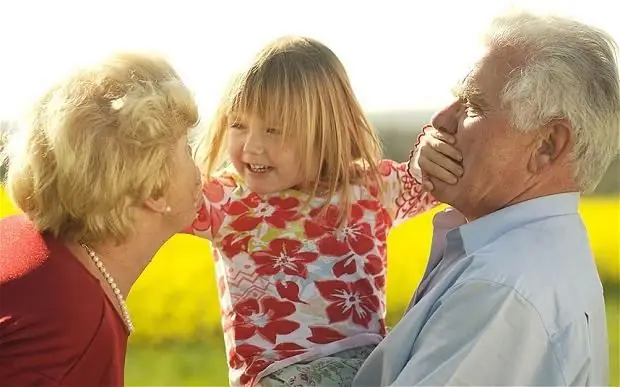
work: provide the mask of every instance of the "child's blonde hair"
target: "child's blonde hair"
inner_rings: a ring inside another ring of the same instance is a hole
[[[378,183],[378,163],[382,153],[380,140],[365,116],[354,94],[347,74],[341,62],[329,48],[315,40],[303,37],[283,37],[266,46],[255,58],[251,66],[237,77],[222,100],[209,132],[199,143],[197,157],[207,176],[211,176],[227,161],[225,157],[225,142],[230,116],[247,113],[260,117],[263,121],[274,122],[281,126],[284,143],[293,146],[298,153],[298,161],[312,198],[317,195],[319,189],[326,190],[330,198],[339,192],[342,197],[342,210],[349,210],[352,185],[359,183],[369,186]]]
[[[174,169],[173,153],[177,142],[198,120],[198,111],[192,94],[166,60],[156,55],[135,53],[118,53],[91,67],[78,71],[49,90],[36,104],[29,124],[16,134],[9,146],[9,164],[7,189],[17,206],[28,215],[38,229],[68,240],[94,241],[108,239],[123,241],[133,229],[132,207],[141,205],[145,199],[163,195],[168,188]]]

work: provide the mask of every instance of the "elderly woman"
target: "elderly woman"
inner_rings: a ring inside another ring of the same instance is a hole
[[[202,196],[199,173],[193,161],[188,144],[188,130],[198,122],[197,108],[190,92],[167,62],[155,56],[120,53],[97,65],[78,72],[49,90],[36,106],[31,123],[23,132],[23,138],[13,140],[8,175],[7,190],[24,214],[0,220],[0,384],[8,386],[41,385],[122,386],[127,339],[133,328],[124,298],[159,248],[173,235],[193,221]]]

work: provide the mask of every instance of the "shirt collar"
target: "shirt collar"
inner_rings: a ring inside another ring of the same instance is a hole
[[[467,254],[471,254],[508,231],[522,225],[546,218],[572,214],[578,214],[580,194],[576,192],[549,195],[532,199],[501,209],[471,222],[466,224],[465,218],[456,210],[451,208],[437,214],[433,221],[434,227],[445,228],[451,228],[446,235],[448,245],[462,245]]]

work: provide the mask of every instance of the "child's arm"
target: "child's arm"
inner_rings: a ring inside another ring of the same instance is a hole
[[[193,223],[184,229],[181,233],[191,234],[212,241],[217,235],[222,224],[224,216],[223,206],[230,200],[230,195],[235,186],[234,182],[224,178],[214,178],[212,179],[206,179],[203,188],[203,203],[200,208]]]
[[[454,138],[448,134],[440,134],[430,126],[426,126],[420,134],[408,162],[400,163],[389,160],[382,160],[379,169],[382,179],[384,201],[393,221],[394,225],[424,212],[440,204],[430,193],[426,176],[430,175],[441,180],[447,179],[446,183],[453,184],[458,180],[454,175],[461,176],[443,171],[443,168],[434,168],[434,160],[441,160],[440,167],[446,163],[435,155],[440,154],[443,158],[460,157],[460,152],[448,142],[454,143]],[[453,163],[455,165],[448,165],[448,171],[457,170],[461,167]],[[442,146],[436,145],[438,141]],[[436,172],[440,169],[444,172]],[[449,156],[443,156],[442,153]]]

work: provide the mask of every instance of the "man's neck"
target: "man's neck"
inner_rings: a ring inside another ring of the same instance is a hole
[[[459,211],[464,215],[468,222],[475,220],[494,212],[513,205],[541,197],[557,194],[573,192],[578,192],[580,191],[576,184],[572,183],[568,183],[566,184],[560,184],[548,185],[550,184],[533,185],[520,192],[508,200],[502,205],[490,207],[485,207],[473,208],[468,211]]]

